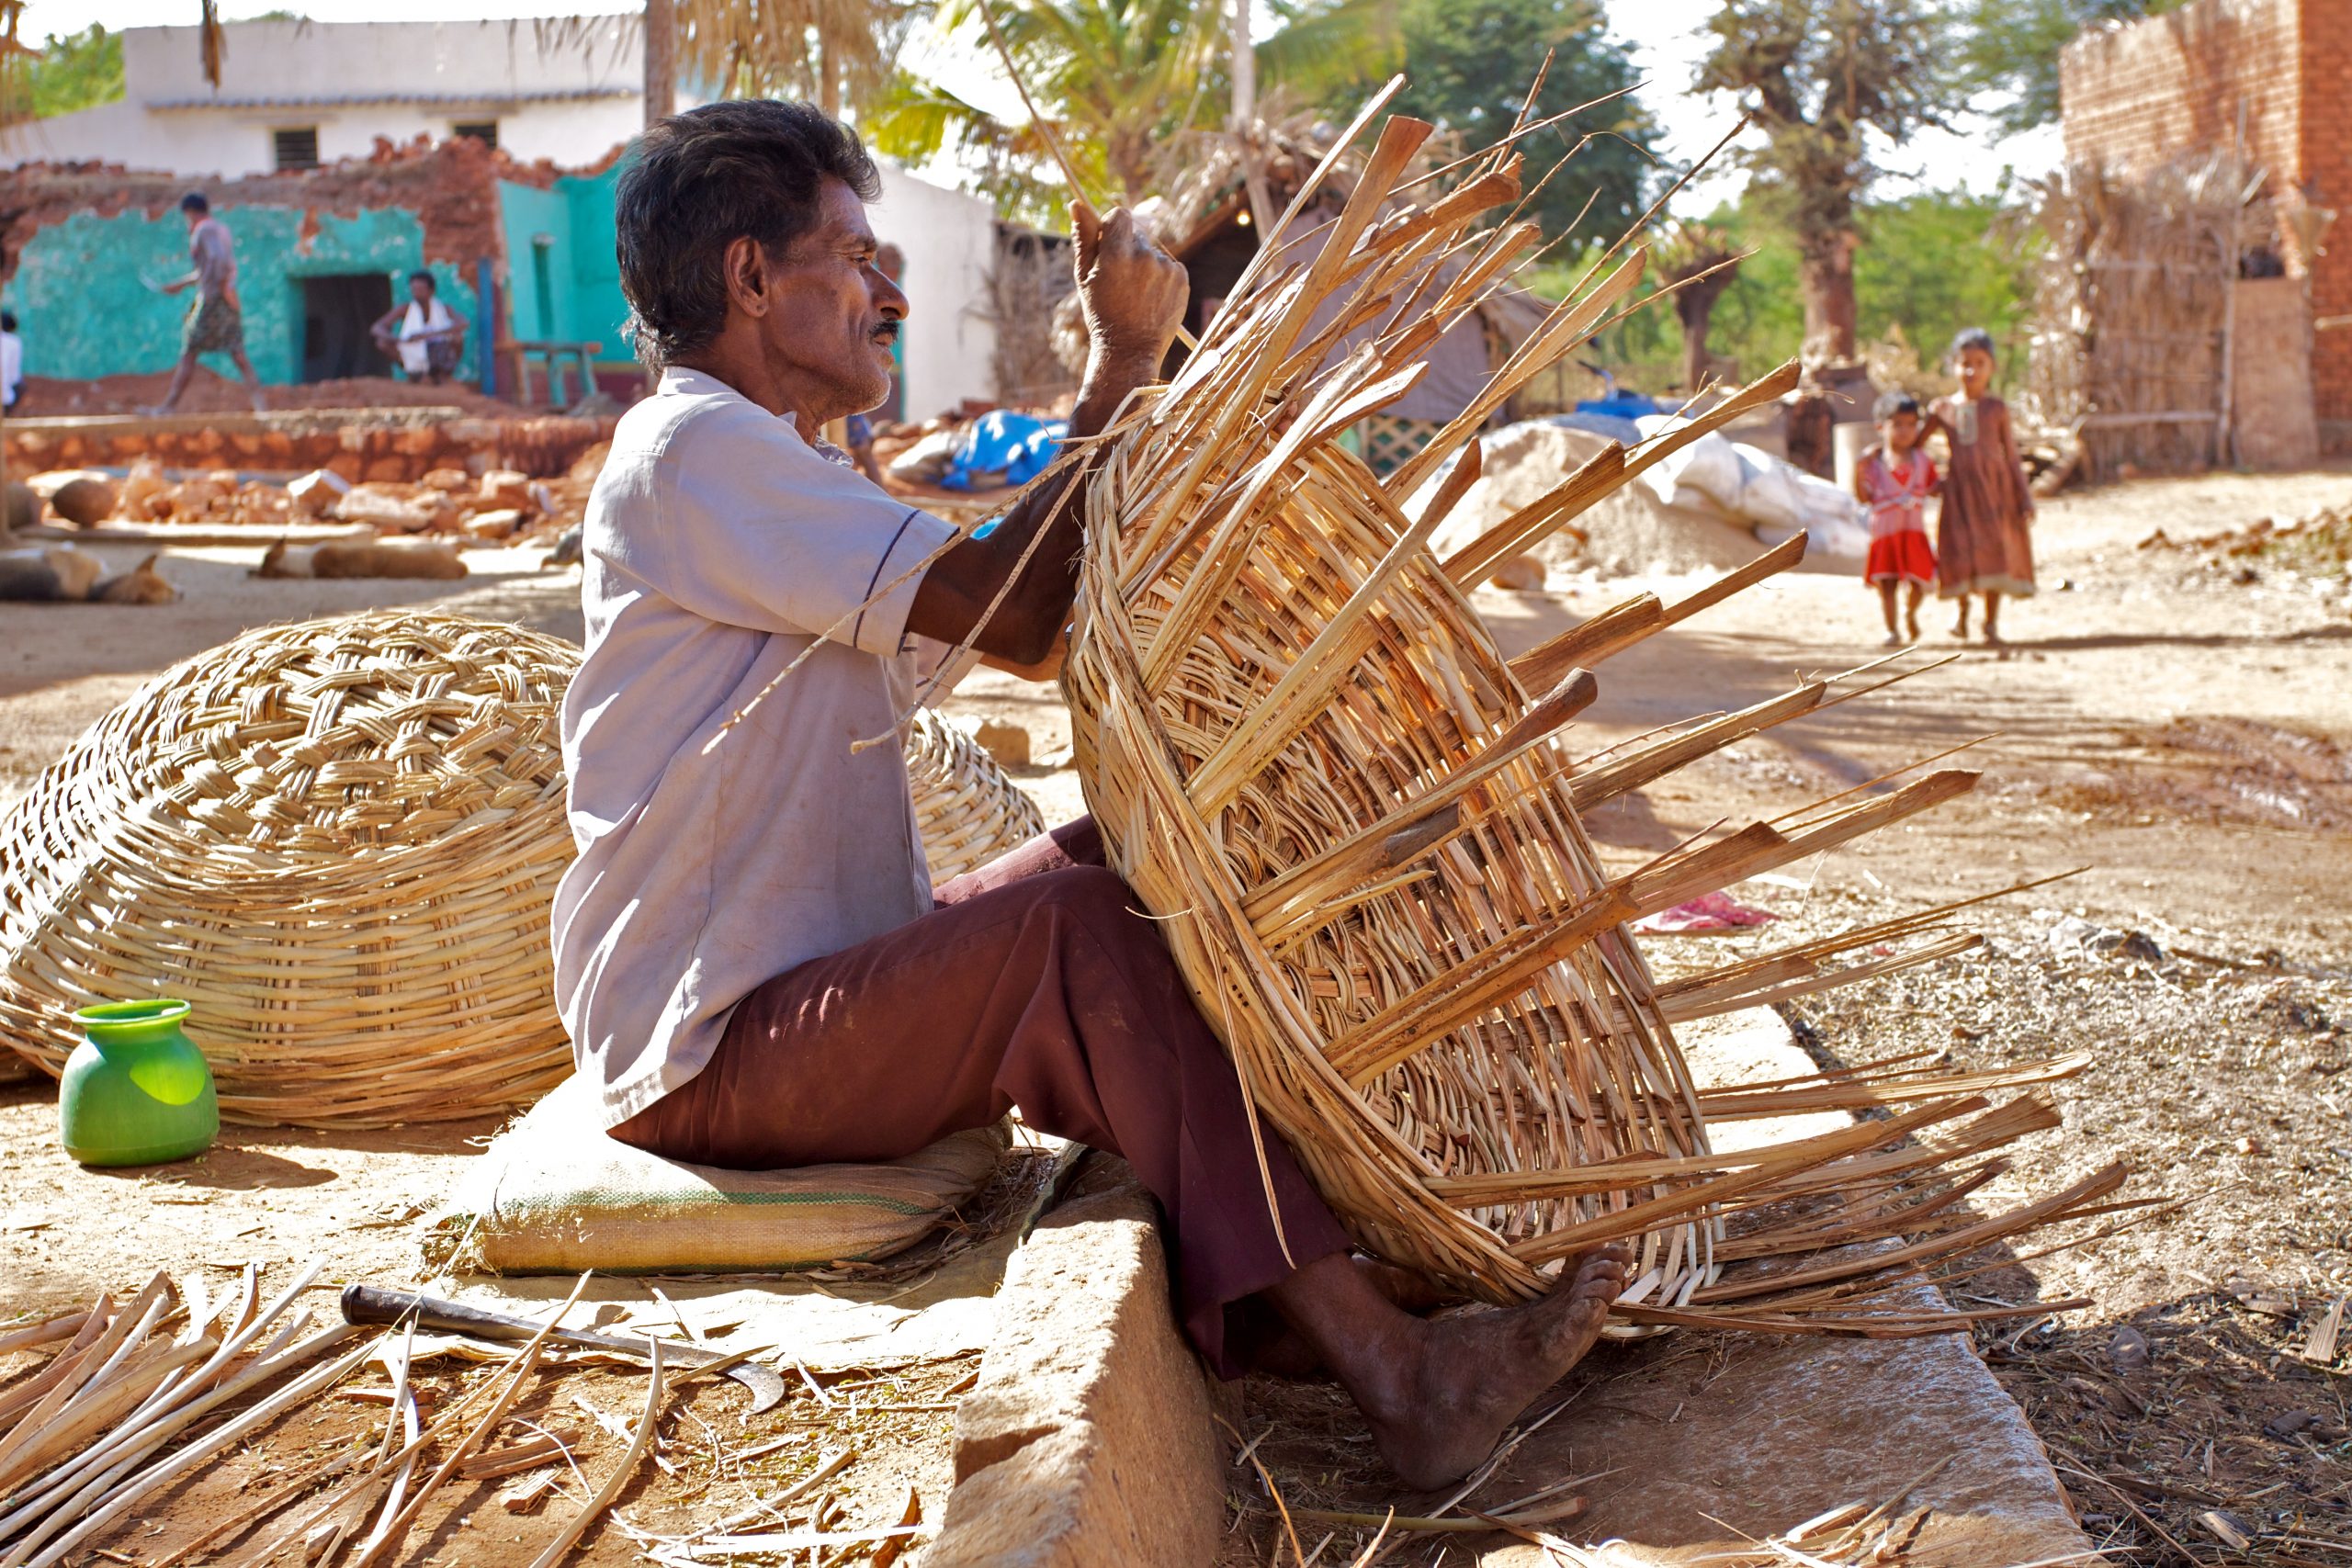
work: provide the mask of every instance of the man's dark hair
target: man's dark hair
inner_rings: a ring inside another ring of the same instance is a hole
[[[737,100],[711,104],[659,121],[642,136],[617,185],[616,197],[617,255],[622,289],[634,313],[629,331],[639,359],[656,369],[707,348],[725,324],[727,295],[721,272],[725,250],[738,237],[751,237],[775,258],[816,227],[824,180],[839,180],[868,202],[880,196],[880,175],[855,134],[810,106],[783,100]]]
[[[1874,419],[1876,423],[1884,423],[1902,413],[1907,412],[1917,416],[1920,412],[1920,405],[1914,394],[1895,389],[1881,395],[1874,405]]]
[[[1969,327],[1957,333],[1951,345],[1950,357],[1956,361],[1964,350],[1973,347],[1982,350],[1988,357],[1998,358],[1994,341],[1989,332],[1981,327]]]
[[[434,275],[428,270],[420,269],[412,273],[409,278],[410,282],[423,281],[429,287],[437,290],[437,282]]]
[[[13,310],[0,310],[0,332],[15,333],[17,329],[17,320]]]
[[[182,211],[201,214],[209,213],[210,204],[205,195],[198,191],[191,191],[183,196],[178,205]]]

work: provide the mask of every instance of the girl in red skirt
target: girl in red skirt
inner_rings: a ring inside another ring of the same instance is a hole
[[[1926,589],[1936,580],[1937,561],[1926,533],[1924,502],[1940,489],[1937,468],[1919,446],[1922,431],[1921,409],[1911,394],[1892,390],[1880,398],[1874,412],[1883,441],[1864,455],[1856,471],[1855,494],[1869,508],[1871,541],[1865,567],[1865,580],[1879,590],[1890,647],[1919,638],[1918,613]],[[1897,617],[1897,588],[1908,586],[1906,615],[1900,627]]]

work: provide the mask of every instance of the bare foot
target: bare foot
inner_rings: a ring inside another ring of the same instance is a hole
[[[1355,1274],[1399,1311],[1419,1316],[1445,1304],[1448,1299],[1422,1276],[1358,1253],[1347,1259]],[[1308,1338],[1293,1328],[1288,1328],[1259,1352],[1250,1369],[1251,1372],[1291,1382],[1331,1377],[1333,1371]]]
[[[1908,640],[1915,643],[1919,639],[1921,633],[1917,609],[1914,608],[1907,613],[1905,622]]]
[[[1415,1489],[1433,1489],[1459,1480],[1487,1458],[1508,1426],[1590,1350],[1601,1333],[1610,1303],[1624,1290],[1630,1248],[1615,1244],[1584,1255],[1547,1296],[1515,1308],[1477,1312],[1416,1325],[1416,1355],[1399,1371],[1398,1397],[1381,1411],[1365,1410],[1382,1456],[1401,1480]]]

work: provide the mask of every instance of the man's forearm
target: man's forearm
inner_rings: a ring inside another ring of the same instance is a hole
[[[962,545],[928,572],[910,623],[917,631],[947,641],[961,641],[1014,572],[1020,575],[975,642],[981,651],[1030,666],[1048,659],[1076,595],[1078,556],[1083,542],[1082,524],[1071,488],[1084,481],[1097,459],[1091,454],[1033,488],[1007,513],[988,538]],[[1133,390],[1158,378],[1159,355],[1115,349],[1093,354],[1069,425],[1071,440],[1089,438],[1105,430]]]

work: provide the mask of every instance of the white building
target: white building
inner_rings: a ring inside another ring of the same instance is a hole
[[[300,20],[227,23],[220,85],[204,81],[197,27],[132,28],[121,32],[127,96],[116,102],[0,131],[0,164],[106,162],[135,170],[220,181],[368,156],[379,138],[397,143],[474,134],[517,159],[576,169],[596,165],[636,135],[642,123],[642,19],[636,15],[488,21],[322,23]],[[886,166],[884,196],[871,215],[877,234],[903,248],[913,313],[905,338],[905,412],[915,419],[993,395],[994,328],[982,312],[997,241],[994,215],[988,202]],[[563,237],[566,250],[604,253],[600,273],[610,276],[610,176],[601,202],[584,202]],[[626,310],[610,282],[611,300],[586,300],[577,314],[587,324],[555,335],[605,339]],[[554,243],[536,232],[508,245],[510,296],[530,290],[531,242]],[[505,336],[537,338],[538,316],[510,298]],[[607,340],[605,358],[626,352]],[[533,196],[515,186],[514,201]]]
[[[18,127],[6,142],[9,162],[98,159],[138,169],[229,178],[368,154],[379,137],[404,143],[419,136],[481,135],[520,159],[576,166],[594,162],[634,135],[641,123],[641,22],[636,16],[444,22],[318,23],[301,20],[227,23],[221,82],[216,88],[202,77],[198,28],[134,28],[121,33],[127,96],[118,102]]]

